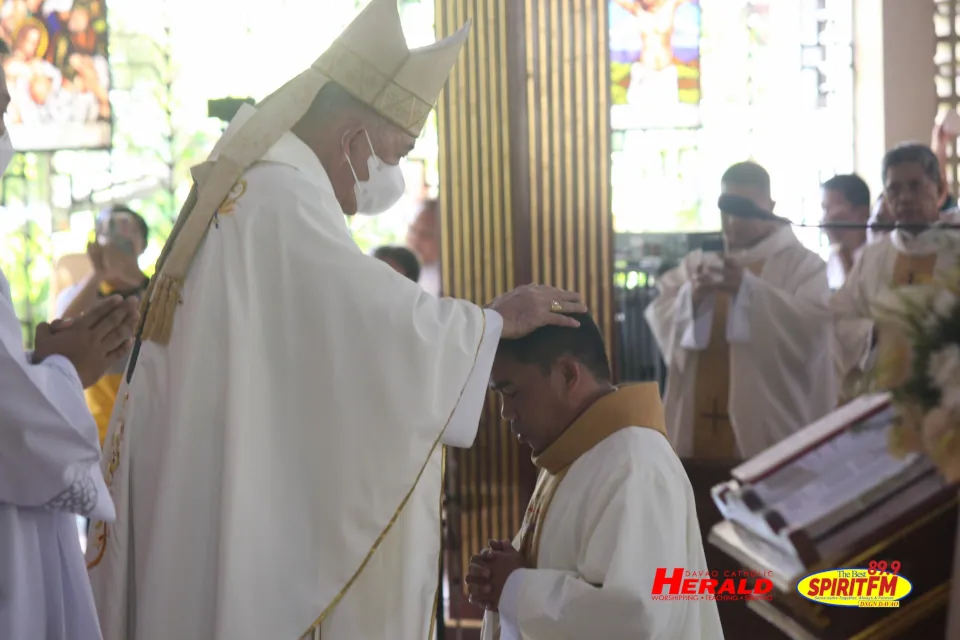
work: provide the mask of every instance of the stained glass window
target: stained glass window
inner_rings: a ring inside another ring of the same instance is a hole
[[[611,86],[613,106],[612,120],[614,129],[694,126],[699,124],[700,86],[700,9],[698,0],[662,0],[654,9],[652,1],[612,0],[610,9]]]
[[[819,184],[834,173],[853,170],[853,133],[852,1],[844,0],[610,0],[610,29],[614,183],[613,204],[617,232],[718,229],[720,216],[715,207],[721,173],[732,163],[752,158],[771,171],[778,213],[800,222],[820,219]],[[809,246],[820,246],[819,232],[798,232]]]

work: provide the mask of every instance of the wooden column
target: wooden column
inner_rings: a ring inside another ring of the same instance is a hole
[[[474,28],[438,106],[443,292],[483,304],[515,286],[533,281],[580,291],[607,339],[608,354],[612,354],[613,325],[610,112],[606,0],[435,0],[438,37],[449,35],[471,18]],[[446,558],[453,599],[462,592],[459,581],[470,555],[483,547],[490,538],[512,538],[517,531],[536,476],[527,450],[521,450],[499,417],[495,399],[491,395],[474,449],[451,456],[448,491],[452,499],[449,512],[456,547]],[[480,612],[453,600],[451,617],[476,617]]]

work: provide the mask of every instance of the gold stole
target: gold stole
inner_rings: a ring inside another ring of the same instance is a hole
[[[551,446],[538,456],[533,456],[533,462],[541,471],[520,530],[520,550],[531,568],[536,566],[543,523],[556,490],[570,467],[578,458],[611,435],[624,428],[634,426],[654,429],[666,436],[664,413],[658,383],[636,383],[622,386],[592,404]]]
[[[727,293],[716,293],[709,343],[707,348],[698,353],[694,398],[693,459],[730,459],[739,457],[735,436],[729,416],[730,373],[730,351],[726,336],[727,319],[732,296]],[[758,276],[763,268],[763,261],[745,266],[752,274]]]
[[[937,254],[921,255],[910,255],[898,252],[894,264],[892,281],[895,286],[900,286],[916,284],[928,284],[932,282],[934,271],[937,261]]]
[[[584,411],[551,446],[538,456],[533,456],[533,462],[541,470],[519,533],[520,543],[518,551],[522,554],[528,567],[536,567],[543,524],[555,493],[570,467],[578,458],[611,435],[624,428],[633,427],[649,428],[658,431],[666,438],[664,411],[658,383],[646,382],[619,386],[617,390],[602,397]],[[494,633],[494,639],[499,640],[500,632],[499,626]]]
[[[565,476],[570,466],[568,466],[555,473],[551,473],[541,468],[536,485],[523,520],[520,531],[520,546],[518,550],[523,556],[528,566],[534,567],[539,553],[540,534],[545,516],[557,488]]]

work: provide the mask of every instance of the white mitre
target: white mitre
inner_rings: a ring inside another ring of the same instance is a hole
[[[175,309],[182,301],[180,294],[187,272],[217,209],[246,170],[259,160],[287,132],[303,117],[322,88],[329,82],[334,82],[379,114],[411,135],[418,136],[449,75],[469,32],[469,22],[454,34],[429,46],[411,50],[407,48],[396,0],[372,0],[311,67],[291,80],[256,106],[254,114],[214,148],[215,158],[193,168],[192,173],[195,183],[158,261],[157,272],[144,299],[139,337],[165,345],[169,341]]]

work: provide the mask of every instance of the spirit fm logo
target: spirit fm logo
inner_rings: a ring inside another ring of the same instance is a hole
[[[898,608],[901,600],[912,592],[912,584],[899,573],[901,563],[895,560],[889,563],[882,561],[870,561],[867,568],[848,568],[823,571],[804,577],[796,586],[800,595],[816,603],[833,606],[868,608]]]

